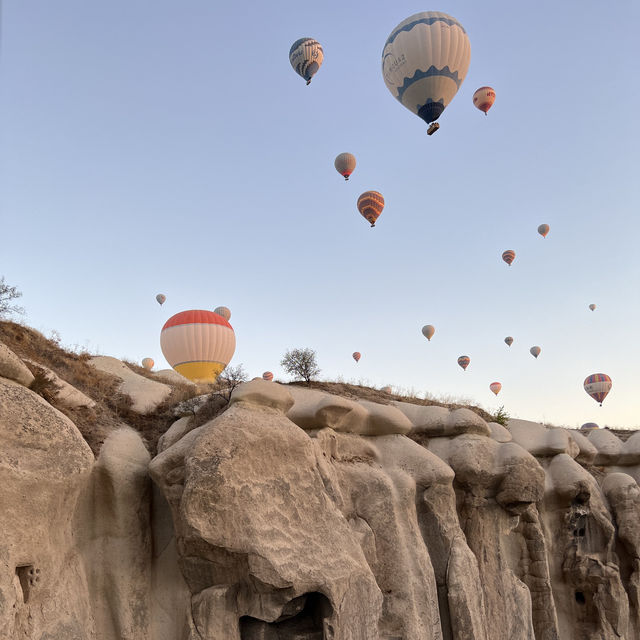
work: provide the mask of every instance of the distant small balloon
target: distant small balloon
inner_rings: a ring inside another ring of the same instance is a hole
[[[340,154],[335,158],[334,165],[336,169],[345,179],[345,181],[348,181],[350,176],[353,172],[356,166],[356,159],[354,155],[347,152],[345,152]]]
[[[385,203],[384,198],[381,193],[374,191],[366,191],[360,195],[357,201],[357,208],[361,215],[374,227],[377,220],[383,210]]]
[[[425,337],[430,341],[433,336],[435,332],[435,330],[434,326],[430,325],[426,325],[422,328],[422,332]]]
[[[595,423],[591,422],[589,422],[582,425],[581,424],[580,430],[583,431],[589,431],[597,429],[599,429],[599,425]]]
[[[154,364],[155,364],[153,359],[148,357],[143,359],[142,359],[141,363],[143,367],[147,370],[151,370],[154,366]]]
[[[538,346],[534,346],[530,348],[530,353],[537,359],[538,357],[541,352],[541,348]]]
[[[166,296],[163,294],[157,294],[156,297],[157,302],[161,305],[166,301]]]
[[[262,376],[263,380],[268,381],[272,381],[274,376],[272,372],[268,371],[265,371]]]
[[[473,96],[473,102],[474,106],[485,113],[486,116],[488,111],[493,105],[496,97],[495,90],[487,85],[476,90]]]
[[[290,49],[289,55],[290,63],[296,73],[306,80],[306,84],[309,85],[312,78],[319,69],[323,61],[323,49],[320,43],[313,38],[305,37],[294,42]]]
[[[537,228],[538,232],[543,238],[546,237],[549,232],[550,228],[548,224],[542,224]]]
[[[511,250],[510,250],[505,250],[502,255],[502,258],[510,267],[516,256],[515,251]]]
[[[470,363],[470,358],[467,356],[460,356],[457,361],[458,365],[464,370],[466,370],[466,369]]]
[[[502,386],[500,382],[494,382],[489,385],[490,390],[497,396],[498,394],[501,390]]]
[[[227,307],[223,306],[219,306],[214,309],[214,313],[218,314],[224,318],[229,322],[231,314],[231,312]]]
[[[512,344],[514,340],[513,337],[509,336],[507,336],[504,340],[505,343],[510,347]]]
[[[587,393],[602,406],[602,404],[612,387],[612,383],[611,379],[607,374],[597,373],[587,377],[584,382],[584,388]]]
[[[392,392],[392,387],[390,386],[386,386],[381,389],[382,393],[383,392],[391,394]]]
[[[596,309],[596,304],[592,304],[594,303],[590,304],[589,303],[589,308],[592,312],[593,311]]]
[[[360,352],[354,352],[352,355],[353,359],[357,362],[360,360],[361,356]]]

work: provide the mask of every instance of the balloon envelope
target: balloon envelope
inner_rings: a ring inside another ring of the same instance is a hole
[[[596,304],[593,304],[593,303],[589,305],[589,309],[592,311],[594,311],[596,308]]]
[[[476,90],[473,96],[473,103],[477,108],[485,113],[485,116],[495,101],[496,95],[494,89],[488,86],[484,86]]]
[[[503,261],[507,263],[510,267],[516,256],[515,251],[511,250],[507,250],[503,252],[502,257]]]
[[[538,357],[541,352],[541,348],[538,346],[534,346],[530,348],[530,353],[537,359]]]
[[[382,392],[389,393],[389,394],[392,393],[392,387],[387,385],[381,389]]]
[[[166,296],[163,294],[157,294],[156,297],[157,302],[161,305],[166,301]]]
[[[215,313],[223,317],[227,322],[230,320],[231,312],[227,307],[223,306],[219,306],[214,309],[214,313]]]
[[[295,41],[290,49],[289,56],[290,63],[296,73],[306,80],[308,85],[315,74],[319,69],[323,61],[323,49],[319,42],[312,38],[306,37]]]
[[[155,364],[153,359],[148,357],[143,359],[142,359],[141,363],[144,368],[148,370],[151,370]]]
[[[340,154],[335,158],[334,165],[337,171],[347,180],[354,170],[356,166],[356,159],[354,155],[347,152],[345,152]]]
[[[361,356],[360,352],[354,352],[352,355],[353,359],[357,362],[360,360]]]
[[[507,336],[504,340],[505,343],[510,347],[512,344],[514,340],[513,337],[509,336]]]
[[[457,361],[458,365],[465,370],[467,370],[466,369],[470,363],[470,358],[467,356],[460,356]]]
[[[549,232],[550,228],[548,224],[542,224],[538,227],[537,231],[542,237],[546,237]]]
[[[160,342],[162,351],[169,364],[179,373],[192,381],[213,383],[231,359],[235,350],[235,334],[230,324],[219,314],[205,310],[187,310],[176,314],[167,320],[161,331]]]
[[[265,371],[262,376],[262,378],[266,381],[272,381],[274,376],[273,377],[273,373],[269,371]]]
[[[502,387],[501,383],[497,382],[494,382],[489,385],[490,390],[496,395],[499,393]]]
[[[588,431],[592,430],[599,429],[599,427],[596,423],[590,422],[581,425],[580,430],[583,431]]]
[[[361,215],[374,227],[376,221],[382,212],[385,202],[382,194],[376,191],[366,191],[360,195],[357,201],[357,208]]]
[[[425,337],[430,341],[430,340],[433,336],[435,332],[435,330],[434,326],[430,325],[426,325],[422,328],[422,332]]]
[[[612,383],[611,379],[607,374],[597,373],[587,377],[584,382],[584,388],[588,395],[589,395],[601,405],[608,394],[612,387]]]
[[[444,13],[432,11],[414,14],[397,25],[388,37],[382,52],[382,74],[387,88],[400,103],[428,123],[435,122],[454,97],[465,78],[470,63],[470,42],[462,25],[454,18]]]

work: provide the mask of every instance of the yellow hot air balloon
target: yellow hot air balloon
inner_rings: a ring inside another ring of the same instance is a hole
[[[548,224],[542,224],[538,227],[537,231],[543,238],[546,237],[549,232],[550,228]]]
[[[268,381],[272,381],[274,376],[272,372],[268,371],[265,371],[262,376],[263,380]]]
[[[323,61],[323,49],[320,43],[313,38],[305,37],[294,42],[290,49],[289,55],[290,63],[296,73],[306,80],[308,86],[312,78],[319,69]]]
[[[235,334],[230,324],[219,314],[205,310],[187,310],[172,316],[163,326],[160,337],[161,349],[167,361],[180,374],[193,381],[212,383],[228,364],[235,350]]]
[[[496,395],[501,391],[502,386],[500,382],[494,382],[489,385],[490,390]]]
[[[507,263],[510,267],[515,258],[515,251],[511,250],[507,250],[503,252],[502,257],[503,261]]]
[[[142,359],[141,363],[144,368],[148,370],[151,370],[155,364],[153,359],[148,357],[143,359]]]
[[[216,313],[226,319],[228,323],[229,319],[230,321],[231,312],[227,307],[223,306],[220,306],[215,309],[214,308],[214,313]]]
[[[456,19],[444,13],[431,11],[414,14],[397,25],[388,37],[382,52],[382,72],[385,84],[393,96],[403,105],[431,125],[428,130],[430,136],[439,126],[435,122],[456,94],[466,75],[470,61],[470,43],[464,28]]]
[[[473,96],[473,102],[474,106],[485,113],[486,116],[488,111],[493,105],[496,97],[495,90],[487,85],[476,90]]]
[[[539,355],[541,352],[541,348],[538,346],[534,346],[530,348],[530,353],[537,359]]]
[[[382,212],[385,202],[382,194],[376,191],[366,191],[359,196],[357,203],[357,207],[360,213],[367,221],[371,223],[371,227],[374,227],[376,221]]]
[[[426,325],[422,328],[422,332],[425,337],[430,341],[433,336],[435,332],[435,327],[431,325]]]
[[[345,179],[345,181],[348,181],[350,176],[353,172],[356,166],[356,159],[354,155],[347,152],[345,152],[340,154],[335,158],[334,165],[336,169]]]

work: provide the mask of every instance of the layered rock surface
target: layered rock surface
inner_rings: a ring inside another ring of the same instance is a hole
[[[124,427],[110,434],[96,460],[72,422],[27,388],[30,383],[16,356],[4,350],[0,375],[0,638],[50,640],[529,640],[634,639],[640,637],[640,435],[623,442],[605,430],[586,435],[517,420],[505,427],[486,423],[473,412],[395,402],[384,405],[258,380],[237,387],[226,412],[200,426],[181,416],[164,435],[152,460],[137,432]],[[155,403],[168,395],[161,387],[121,387],[141,399],[151,392]],[[138,402],[141,413],[149,410],[149,403]]]

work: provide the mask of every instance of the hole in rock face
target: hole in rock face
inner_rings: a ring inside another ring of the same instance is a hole
[[[578,604],[585,604],[586,600],[583,592],[576,591],[575,594],[575,599]]]
[[[248,616],[241,617],[239,623],[241,640],[332,640],[333,636],[328,620],[332,612],[332,608],[327,598],[319,593],[308,593],[303,596],[296,598],[283,607],[282,614],[276,621],[270,623]],[[326,635],[325,630],[330,634]]]
[[[40,579],[40,569],[35,568],[32,564],[18,565],[15,570],[19,580],[23,595],[23,602],[27,603],[29,600],[31,589],[36,586]]]

